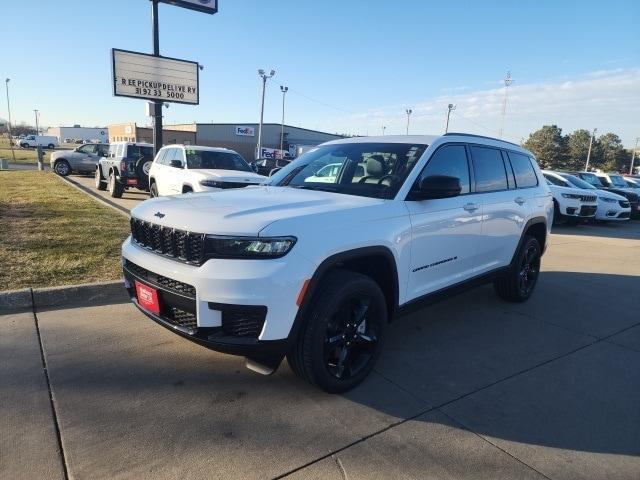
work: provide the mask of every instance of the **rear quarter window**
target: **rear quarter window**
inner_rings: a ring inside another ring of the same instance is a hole
[[[538,180],[529,156],[513,152],[507,152],[514,174],[517,188],[524,188],[533,187],[538,185]]]
[[[500,150],[495,148],[475,146],[470,146],[474,169],[476,188],[476,192],[487,192],[504,190],[508,190],[508,182],[503,158]]]

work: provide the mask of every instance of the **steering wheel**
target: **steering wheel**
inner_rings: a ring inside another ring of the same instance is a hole
[[[380,185],[381,185],[384,180],[388,178],[390,178],[390,179],[395,177],[395,175],[391,174],[385,174],[378,180],[377,184]]]

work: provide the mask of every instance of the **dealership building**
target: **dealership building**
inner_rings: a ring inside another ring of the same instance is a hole
[[[92,128],[82,127],[78,125],[74,125],[73,127],[52,127],[48,129],[46,135],[54,136],[58,138],[59,143],[63,143],[67,140],[72,141],[82,140],[98,142],[108,142],[108,129],[104,127],[100,128]]]
[[[256,151],[259,124],[254,123],[191,123],[187,124],[165,125],[163,129],[163,144],[194,144],[206,146],[223,147],[235,150],[248,160],[254,160]],[[327,141],[344,138],[340,135],[286,125],[284,125],[284,149],[294,155],[298,148],[314,146]],[[138,127],[134,122],[125,124],[113,125],[108,126],[110,142],[121,141],[125,140],[152,143],[153,137],[152,129],[147,127]],[[264,149],[280,149],[281,135],[281,124],[273,123],[264,123],[262,133],[262,145]]]

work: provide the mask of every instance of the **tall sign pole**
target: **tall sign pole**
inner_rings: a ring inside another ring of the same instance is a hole
[[[162,111],[163,101],[159,100],[153,100],[154,108],[153,136],[154,150],[154,157],[162,147],[163,143],[163,130]],[[152,0],[152,19],[153,41],[153,56],[160,56],[159,37],[158,3],[158,0]]]

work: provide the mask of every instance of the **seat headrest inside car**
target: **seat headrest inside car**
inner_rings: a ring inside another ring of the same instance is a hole
[[[367,159],[366,166],[366,170],[367,176],[373,177],[375,178],[383,176],[386,172],[386,164],[384,158],[380,155],[372,155]]]

